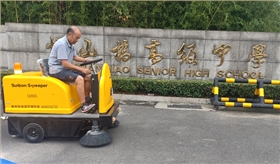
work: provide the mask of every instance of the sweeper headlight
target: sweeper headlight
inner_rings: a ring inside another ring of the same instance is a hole
[[[22,67],[21,63],[17,62],[15,62],[14,65],[14,74],[22,74]]]

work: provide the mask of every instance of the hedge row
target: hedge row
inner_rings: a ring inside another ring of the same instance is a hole
[[[1,71],[1,75],[0,73],[1,77],[1,81],[2,83],[2,78],[6,75],[14,74],[13,73],[13,71]]]
[[[114,93],[129,94],[144,94],[142,95],[152,94],[160,96],[186,97],[199,98],[210,98],[212,95],[212,89],[213,81],[201,80],[172,80],[150,79],[136,78],[116,77],[112,77]],[[253,98],[255,89],[256,89],[256,85],[251,84],[233,83],[225,83],[219,82],[219,96],[224,97],[238,97]],[[265,98],[280,99],[280,85],[264,85],[265,94]],[[1,72],[1,78],[6,75],[12,74],[11,70],[5,72]]]
[[[113,84],[114,92],[117,93],[139,94],[149,94],[147,93],[164,96],[187,97],[210,97],[211,93],[211,82],[209,81],[205,81],[183,80],[164,80],[152,79],[132,78],[113,78]]]
[[[121,78],[113,77],[113,87],[115,93],[132,94],[152,94],[162,96],[188,97],[199,98],[210,98],[212,95],[212,91],[213,81],[191,80],[163,80],[153,79],[131,78]],[[251,84],[233,83],[219,83],[219,96],[224,97],[236,97],[253,98],[255,89],[256,89],[256,85]],[[265,98],[280,99],[280,85],[264,85],[265,94]]]

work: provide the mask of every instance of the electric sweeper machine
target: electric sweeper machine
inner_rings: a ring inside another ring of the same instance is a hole
[[[120,122],[116,119],[120,109],[118,103],[114,101],[111,75],[109,65],[104,62],[101,71],[97,72],[95,64],[103,59],[95,59],[91,61],[80,64],[80,66],[92,66],[91,102],[95,104],[95,107],[87,113],[82,113],[80,110],[81,105],[75,84],[66,83],[58,79],[48,76],[48,59],[39,59],[37,62],[41,71],[27,72],[22,72],[22,68],[21,63],[14,63],[14,74],[4,76],[2,80],[2,105],[1,118],[7,121],[9,134],[13,136],[23,137],[27,141],[31,143],[37,143],[41,141],[46,137],[80,137],[79,141],[81,145],[89,147],[95,147],[105,145],[112,141],[111,135],[106,132],[107,129],[117,127]]]

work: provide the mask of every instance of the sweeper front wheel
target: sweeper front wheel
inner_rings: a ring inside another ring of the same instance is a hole
[[[29,124],[25,125],[22,131],[23,138],[28,142],[31,143],[37,143],[42,141],[44,137],[44,130],[41,125],[40,125],[36,123],[27,123]]]

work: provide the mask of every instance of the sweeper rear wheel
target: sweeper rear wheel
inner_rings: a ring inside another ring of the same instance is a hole
[[[44,137],[44,130],[41,125],[40,125],[36,123],[27,123],[29,124],[25,125],[22,131],[23,138],[27,141],[31,143],[37,143],[42,141]]]

